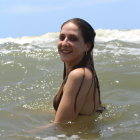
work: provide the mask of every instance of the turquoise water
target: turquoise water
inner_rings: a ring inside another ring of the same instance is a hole
[[[138,140],[140,136],[140,113],[139,109],[140,103],[140,95],[139,97],[140,89],[140,30],[96,30],[97,34],[94,52],[94,57],[95,65],[100,82],[101,88],[101,95],[103,104],[106,106],[107,110],[102,114],[98,114],[90,116],[83,116],[72,122],[67,122],[69,123],[50,127],[34,133],[28,133],[33,129],[37,127],[52,123],[54,119],[54,111],[52,105],[53,98],[61,83],[63,68],[63,64],[60,60],[57,51],[57,45],[58,33],[48,33],[41,36],[14,38],[6,38],[0,39],[0,140],[32,140],[65,139],[75,139],[108,140],[131,140],[133,139]]]

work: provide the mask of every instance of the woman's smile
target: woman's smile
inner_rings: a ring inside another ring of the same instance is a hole
[[[71,54],[72,52],[72,50],[62,49],[59,50],[61,56],[61,54],[64,55]]]

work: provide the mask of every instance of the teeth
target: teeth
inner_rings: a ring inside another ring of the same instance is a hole
[[[65,53],[71,53],[71,51],[63,50],[60,52]]]
[[[64,53],[68,53],[70,51],[61,51]]]

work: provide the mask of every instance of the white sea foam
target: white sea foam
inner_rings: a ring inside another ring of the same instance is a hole
[[[130,30],[119,30],[115,29],[117,30],[97,29],[96,32],[96,37],[95,41],[100,42],[106,42],[114,40],[118,40],[126,42],[140,43],[140,29]],[[45,43],[47,43],[57,41],[59,33],[57,31],[56,33],[52,32],[51,33],[43,34],[45,35],[35,36],[30,36],[15,38],[10,38],[12,37],[6,38],[1,38],[0,40],[0,44],[8,42],[13,42],[19,44],[23,44],[27,43],[36,45],[37,44],[42,43],[40,44]]]
[[[96,41],[101,42],[106,42],[114,40],[118,40],[126,42],[140,43],[140,29],[134,30],[107,30],[99,29],[97,30],[96,31],[96,35],[97,33],[96,40]]]
[[[140,48],[135,48],[123,47],[125,48],[121,47],[120,48],[114,47],[113,46],[108,49],[108,47],[104,47],[104,49],[100,50],[96,48],[94,50],[94,55],[105,54],[113,54],[115,56],[119,56],[124,54],[127,55],[131,55],[140,56]]]
[[[139,48],[140,40],[140,29],[138,30],[107,30],[100,29],[96,30],[96,37],[95,41],[99,47],[95,47],[94,53],[97,55],[101,53],[103,54],[108,53],[110,53],[116,55],[126,54],[133,55],[140,55],[140,46]],[[58,38],[59,33],[55,33],[51,32],[53,33],[49,33],[39,36],[34,36],[15,38],[6,38],[0,39],[0,53],[5,54],[7,54],[13,52],[18,52],[23,51],[21,52],[29,53],[33,50],[39,51],[43,49],[49,49],[56,48],[57,44]],[[4,46],[10,46],[10,49],[7,47]],[[14,46],[18,46],[20,48],[18,48]]]
[[[11,42],[15,43],[20,44],[22,45],[27,43],[35,45],[45,43],[50,43],[57,40],[58,36],[58,33],[48,33],[43,35],[37,36],[27,36],[15,38],[10,38],[12,37],[6,38],[1,38],[0,40],[0,44],[4,43]]]

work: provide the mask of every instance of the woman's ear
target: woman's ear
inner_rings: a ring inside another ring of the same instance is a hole
[[[89,43],[85,44],[87,45],[86,50],[87,51],[89,51],[91,47],[91,44]]]

